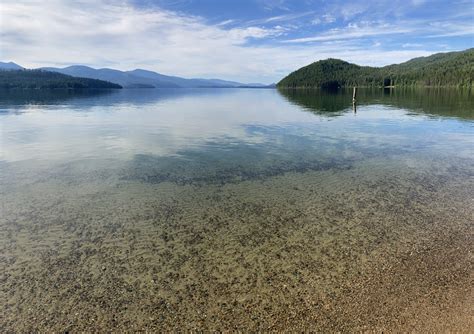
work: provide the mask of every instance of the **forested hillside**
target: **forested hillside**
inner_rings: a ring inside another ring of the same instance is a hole
[[[450,86],[471,87],[474,82],[474,48],[459,52],[440,53],[425,57],[416,58],[404,63],[377,68],[376,67],[360,66],[336,59],[330,59],[319,61],[304,67],[290,74],[278,83],[279,88],[297,88],[326,87],[330,88],[354,86],[364,87],[385,86]]]
[[[100,80],[75,77],[58,73],[40,70],[0,70],[0,88],[5,89],[78,89],[91,88],[95,89],[104,88],[122,88],[120,85]]]

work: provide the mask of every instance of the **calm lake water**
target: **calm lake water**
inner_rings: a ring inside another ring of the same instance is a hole
[[[474,215],[474,95],[469,91],[447,90],[359,90],[357,110],[352,108],[352,92],[283,91],[260,89],[133,89],[116,91],[82,92],[0,92],[0,298],[2,331],[155,330],[161,329],[250,330],[311,329],[325,331],[420,329],[446,330],[465,326],[473,273],[471,251]]]

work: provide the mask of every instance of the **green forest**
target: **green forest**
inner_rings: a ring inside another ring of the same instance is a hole
[[[471,87],[474,82],[474,48],[458,52],[440,53],[425,57],[415,58],[404,63],[380,67],[361,66],[336,59],[330,59],[319,61],[304,67],[292,73],[279,82],[277,88],[332,88],[356,86],[361,87],[413,86],[434,86]]]
[[[85,78],[74,77],[54,72],[39,70],[0,70],[0,89],[91,89],[114,88],[122,88],[121,86],[110,82],[100,80]]]

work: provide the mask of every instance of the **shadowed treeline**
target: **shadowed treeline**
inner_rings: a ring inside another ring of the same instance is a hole
[[[474,119],[474,99],[471,89],[426,88],[415,89],[411,88],[404,89],[400,88],[392,89],[368,89],[359,89],[357,93],[357,106],[380,104],[400,108],[407,109],[413,112],[442,117],[454,117],[471,120]],[[337,116],[346,112],[352,112],[352,89],[329,90],[317,89],[310,89],[304,90],[300,89],[290,90],[282,89],[278,91],[290,102],[316,114],[328,116]]]
[[[123,87],[111,82],[89,78],[79,77],[75,77],[58,73],[40,70],[0,70],[0,88],[5,89],[119,89]]]

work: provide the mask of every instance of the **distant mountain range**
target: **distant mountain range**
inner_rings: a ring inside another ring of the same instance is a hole
[[[399,86],[447,86],[470,87],[474,84],[474,48],[457,52],[439,53],[424,57],[415,58],[404,63],[378,67],[361,66],[336,59],[328,59],[316,62],[300,69],[292,73],[280,81],[277,86],[281,88],[309,88],[322,87],[332,88],[353,86],[364,87]]]
[[[75,65],[63,68],[49,67],[38,68],[41,70],[59,73],[75,77],[94,79],[105,81],[120,85],[125,88],[232,88],[243,87],[262,88],[273,87],[276,85],[267,85],[256,83],[247,84],[232,81],[228,81],[217,79],[189,79],[173,76],[169,76],[151,71],[140,69],[129,71],[122,71],[108,68],[96,69],[87,66]],[[24,68],[12,62],[6,63],[0,61],[0,70],[19,70]]]

